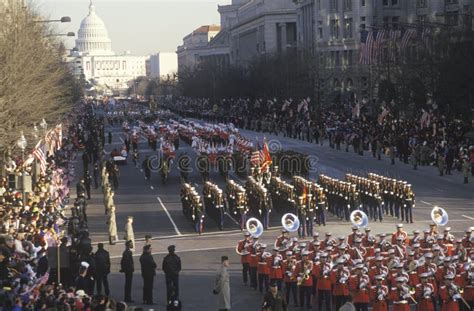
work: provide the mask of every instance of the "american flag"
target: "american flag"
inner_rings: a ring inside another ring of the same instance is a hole
[[[45,136],[45,142],[48,147],[47,148],[48,153],[51,155],[55,154],[56,148],[56,142],[57,138],[56,137],[56,133],[55,129],[51,129],[50,132],[49,130]]]
[[[62,146],[62,141],[63,137],[62,132],[62,124],[58,124],[55,128],[56,144],[56,149],[59,150]]]
[[[403,32],[400,48],[401,52],[402,51],[407,48],[408,44],[409,44],[410,40],[416,36],[417,32],[415,29],[408,29]]]
[[[260,153],[261,160],[262,166],[262,171],[266,171],[272,163],[272,161],[268,145],[266,141],[265,140],[262,151]]]
[[[41,139],[33,150],[33,154],[34,156],[38,161],[40,165],[41,172],[43,175],[46,171],[47,161],[46,162],[45,144],[42,143],[42,141]]]
[[[259,165],[260,163],[260,151],[256,150],[257,151],[253,151],[251,155],[251,160],[250,160],[252,165]]]
[[[383,52],[385,40],[384,41],[386,32],[385,30],[379,30],[377,33],[377,35],[375,41],[376,53],[375,51],[374,59],[379,59],[380,63],[383,59]]]
[[[431,32],[431,28],[427,27],[425,27],[422,32],[421,35],[421,39],[426,49],[428,49],[429,52],[430,50]]]
[[[396,57],[396,53],[399,39],[400,39],[401,35],[401,31],[399,30],[390,30],[389,37],[390,37],[389,42],[389,53],[390,59],[391,61],[395,61]]]
[[[366,31],[362,31],[361,36],[360,57],[359,63],[361,64],[365,64],[367,65],[372,63],[374,55],[374,45],[377,34],[376,32],[370,31],[371,32]]]

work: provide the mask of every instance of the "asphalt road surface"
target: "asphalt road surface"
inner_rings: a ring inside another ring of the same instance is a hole
[[[200,236],[196,235],[191,224],[182,214],[179,194],[180,190],[180,178],[177,168],[173,167],[167,183],[163,185],[158,174],[154,172],[150,181],[145,180],[144,173],[129,160],[128,164],[120,167],[121,176],[115,199],[119,239],[123,238],[125,222],[128,216],[134,216],[134,228],[136,240],[135,263],[135,272],[133,286],[133,298],[138,306],[142,301],[142,281],[139,269],[139,258],[145,234],[151,234],[153,238],[152,249],[155,260],[160,268],[168,245],[176,245],[177,254],[181,257],[183,269],[180,276],[180,295],[183,305],[183,310],[216,311],[216,301],[212,291],[221,255],[228,255],[231,260],[231,282],[232,310],[241,311],[261,310],[262,295],[243,285],[241,274],[240,258],[235,252],[235,245],[242,235],[236,222],[227,215],[223,231],[219,231],[215,223],[206,217],[204,234]],[[351,147],[350,152],[333,150],[326,145],[321,146],[297,140],[267,134],[271,151],[279,148],[295,150],[313,156],[313,170],[309,178],[315,179],[319,173],[341,178],[348,172],[364,175],[368,172],[375,172],[405,180],[412,184],[416,195],[416,207],[414,211],[414,224],[406,224],[404,229],[410,232],[415,229],[425,229],[430,222],[430,211],[436,204],[448,210],[450,220],[448,225],[452,228],[452,232],[458,236],[468,227],[474,225],[474,180],[470,179],[471,184],[464,185],[460,172],[454,172],[453,175],[440,177],[435,167],[420,167],[416,171],[410,166],[397,161],[395,165],[391,165],[388,157],[378,161],[366,152],[363,156],[354,154]],[[103,242],[108,243],[106,220],[101,189],[95,189],[88,207],[88,218],[93,243]],[[111,294],[116,299],[123,299],[124,276],[118,272],[121,255],[124,248],[123,241],[113,246],[106,244],[112,258],[112,272],[110,276]],[[159,270],[155,281],[154,294],[155,306],[146,306],[146,309],[165,310],[166,291],[163,272]],[[315,227],[320,233],[332,232],[335,237],[349,234],[351,225],[329,216],[328,224],[324,227]],[[263,234],[261,240],[272,245],[281,228],[279,214],[271,213],[271,228]],[[369,223],[373,233],[392,233],[398,221],[387,216],[382,223]],[[113,135],[112,145],[106,144],[106,149],[121,148],[124,136],[121,127],[109,127]],[[147,155],[152,155],[153,151],[148,147],[143,137],[139,145],[141,161]],[[198,192],[202,193],[202,181],[197,171],[189,175],[192,183],[197,185]],[[185,152],[194,158],[195,154],[190,146],[181,141],[177,154]],[[211,181],[218,183],[224,190],[224,179],[216,172],[211,172]],[[261,142],[264,134],[241,130],[243,134],[253,139],[257,136]],[[78,173],[82,172],[82,164],[79,160],[76,165]],[[231,174],[231,178],[242,183],[235,175]],[[296,308],[289,310],[301,310]]]

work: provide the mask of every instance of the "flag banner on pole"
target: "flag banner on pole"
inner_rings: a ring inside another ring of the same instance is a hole
[[[42,143],[42,141],[41,139],[33,150],[33,154],[36,159],[39,162],[41,173],[45,175],[47,163],[46,158],[46,148],[45,144]]]

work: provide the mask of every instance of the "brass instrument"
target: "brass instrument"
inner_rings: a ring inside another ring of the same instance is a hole
[[[301,285],[311,277],[311,276],[313,265],[312,261],[305,261],[303,264],[303,271],[301,277],[298,278],[297,285],[299,286]]]
[[[436,206],[432,209],[431,214],[431,218],[433,222],[439,226],[444,226],[448,223],[449,219],[448,214],[445,209],[441,208],[441,207]]]
[[[471,310],[471,308],[469,304],[464,298],[463,296],[462,296],[464,292],[463,288],[462,288],[458,286],[453,283],[451,283],[450,286],[447,287],[449,295],[454,300],[452,301],[457,301],[457,299],[461,300],[464,304],[467,309],[470,310]],[[456,298],[454,297],[457,296]]]

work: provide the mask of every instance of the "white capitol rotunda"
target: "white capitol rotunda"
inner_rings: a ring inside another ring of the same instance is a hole
[[[146,57],[142,56],[133,56],[126,53],[120,55],[113,52],[111,43],[106,26],[102,19],[97,15],[95,6],[91,1],[88,15],[82,20],[76,41],[76,46],[67,60],[67,61],[75,76],[83,76],[86,80],[111,90],[122,90],[128,88],[128,82],[140,76],[146,76]]]
[[[105,24],[101,18],[96,14],[95,9],[95,5],[91,2],[89,9],[89,14],[82,20],[78,34],[78,38],[76,41],[76,46],[79,52],[86,53],[90,55],[112,55],[114,54],[111,47],[111,41],[108,36],[108,32],[106,28]]]

